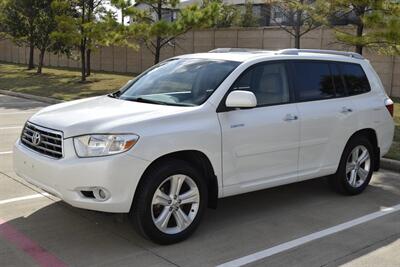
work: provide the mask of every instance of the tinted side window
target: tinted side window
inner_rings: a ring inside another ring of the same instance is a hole
[[[361,66],[359,64],[347,63],[339,63],[340,69],[341,72],[344,78],[346,83],[347,89],[349,95],[355,95],[364,93],[370,91],[370,85],[367,77]]]
[[[339,69],[337,65],[338,64],[330,64],[330,65],[332,76],[334,83],[336,95],[337,97],[341,97],[346,95],[345,88],[344,80],[340,73]]]
[[[290,101],[290,97],[288,79],[285,63],[276,62],[278,63],[268,63],[255,66],[246,71],[233,85],[233,90],[244,90],[253,92],[256,97],[258,106],[271,105],[276,104],[287,103]]]
[[[297,96],[299,101],[303,101],[323,99],[331,98],[335,96],[335,92],[329,66],[329,64],[325,62],[294,62],[295,74],[295,84]]]

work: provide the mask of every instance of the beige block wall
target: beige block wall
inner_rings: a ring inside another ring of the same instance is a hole
[[[161,60],[183,54],[203,52],[207,52],[215,48],[228,47],[255,48],[260,48],[268,50],[275,50],[294,47],[294,38],[289,34],[278,27],[266,27],[264,28],[243,28],[211,29],[191,31],[186,33],[179,37],[172,43],[164,47],[161,52]],[[154,62],[154,55],[143,44],[140,49],[135,49],[123,47],[102,47],[97,49],[92,52],[91,63],[93,70],[98,70],[120,72],[139,73],[152,66]],[[390,57],[378,55],[366,49],[363,54],[371,63],[374,67],[379,75],[386,90],[391,95],[400,97],[400,57]],[[354,51],[353,47],[340,44],[336,41],[335,34],[333,30],[326,28],[319,28],[304,35],[301,40],[301,47],[313,49],[332,49],[348,51]],[[19,63],[26,64],[28,60],[29,50],[27,47],[18,47],[8,40],[4,40],[0,42],[0,61]],[[45,61],[45,65],[62,67],[79,68],[80,64],[79,60],[67,57],[63,55],[53,55],[46,52]],[[355,31],[350,27],[342,27],[341,31]],[[35,64],[38,60],[38,51],[35,51]]]
[[[140,73],[141,71],[141,55],[137,50],[130,48],[128,48],[127,51],[127,72],[134,73]]]
[[[237,44],[238,42],[238,47],[245,48],[247,48],[262,49],[263,43],[263,30],[261,29],[257,29],[253,30],[249,29],[238,29],[238,39]]]
[[[114,47],[105,47],[101,48],[101,69],[99,70],[108,71],[113,71],[114,66],[114,62],[113,53]]]
[[[214,49],[214,31],[208,30],[203,30],[201,31],[195,31],[193,40],[194,44],[194,51],[192,51],[196,53],[203,52],[207,52],[213,49]]]
[[[113,71],[116,72],[127,72],[127,62],[126,47],[118,47],[113,49]]]
[[[215,47],[219,47],[221,48],[225,47],[229,47],[233,48],[238,47],[238,31],[236,30],[226,29],[228,30],[221,30],[215,31]]]
[[[91,52],[91,69],[94,70],[101,70],[101,49],[96,49]]]
[[[190,31],[192,32],[188,32],[183,35],[178,37],[175,41],[175,45],[174,54],[175,56],[184,54],[193,53],[194,49],[194,32]]]

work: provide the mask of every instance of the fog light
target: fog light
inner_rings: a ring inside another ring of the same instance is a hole
[[[101,199],[105,199],[106,198],[106,194],[103,189],[99,189],[98,193]]]
[[[104,188],[100,187],[86,187],[84,188],[78,188],[76,189],[83,197],[99,201],[104,201],[108,200],[111,196],[108,190]]]

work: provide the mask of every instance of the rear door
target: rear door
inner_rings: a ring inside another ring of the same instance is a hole
[[[346,95],[345,85],[337,64],[329,61],[300,60],[292,62],[292,67],[294,78],[295,92],[300,121],[299,175],[299,179],[302,180],[333,173],[337,167],[344,147],[349,137],[355,130],[357,121],[354,104]]]

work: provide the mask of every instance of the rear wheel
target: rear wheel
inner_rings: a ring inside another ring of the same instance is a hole
[[[365,137],[355,137],[349,141],[345,148],[336,174],[329,178],[330,183],[335,190],[343,194],[352,195],[358,194],[365,190],[369,183],[374,169],[373,152],[373,148],[369,140]]]
[[[206,184],[198,171],[191,166],[187,162],[179,160],[170,160],[160,164],[158,164],[143,177],[143,182],[139,189],[138,196],[135,200],[132,216],[140,233],[157,243],[162,244],[169,244],[178,242],[183,240],[190,236],[197,227],[205,209],[207,196]]]

